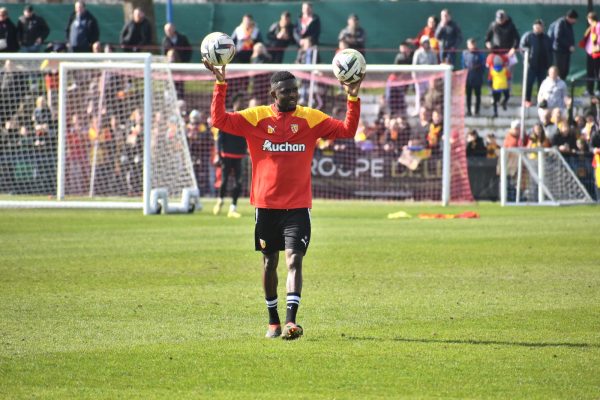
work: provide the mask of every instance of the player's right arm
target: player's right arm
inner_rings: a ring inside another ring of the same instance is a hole
[[[225,105],[225,101],[227,90],[227,84],[225,80],[225,66],[224,64],[220,70],[218,68],[207,61],[203,60],[204,65],[214,74],[216,79],[211,106],[211,117],[212,125],[218,129],[237,136],[241,136],[245,137],[248,130],[248,124],[244,117],[235,112],[233,113],[226,112]]]

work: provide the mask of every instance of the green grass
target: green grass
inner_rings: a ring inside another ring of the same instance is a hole
[[[266,314],[260,281],[260,256],[253,251],[253,211],[244,203],[240,221],[214,216],[206,211],[197,214],[143,217],[139,211],[0,210],[0,398],[167,399],[276,399],[485,398],[504,399],[598,399],[600,395],[600,209],[596,207],[543,208],[501,208],[494,204],[470,205],[442,209],[433,205],[318,201],[313,212],[313,240],[305,261],[305,283],[299,318],[306,336],[295,342],[264,339]],[[387,220],[386,214],[400,210],[411,213],[479,211],[480,220]],[[280,299],[284,298],[285,267],[280,266]]]

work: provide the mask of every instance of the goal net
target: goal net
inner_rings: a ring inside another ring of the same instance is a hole
[[[182,195],[185,189],[188,197],[197,188],[186,135],[187,127],[178,106],[176,89],[168,69],[150,68],[161,63],[149,63],[149,56],[120,56],[131,58],[124,61],[111,61],[104,59],[90,62],[91,55],[82,56],[74,63],[71,55],[53,58],[25,59],[13,58],[4,62],[2,73],[2,104],[6,105],[1,116],[3,130],[0,163],[3,176],[0,180],[0,193],[17,199],[17,205],[26,206],[33,204],[39,206],[50,206],[57,203],[45,199],[57,198],[61,206],[106,207],[144,207],[146,214],[158,211],[160,199],[162,206]],[[161,195],[150,205],[151,189],[160,189]],[[118,59],[118,55],[110,55],[111,59]]]
[[[17,54],[3,62],[1,71],[1,94],[4,107],[0,116],[2,127],[0,147],[0,206],[47,206],[58,203],[67,207],[144,207],[149,214],[182,195],[189,199],[200,192],[203,196],[214,196],[221,182],[219,169],[213,164],[216,147],[216,132],[210,126],[210,106],[215,78],[200,64],[171,64],[153,62],[147,72],[144,61],[134,55],[113,54],[90,62],[91,54],[74,61],[71,55],[40,56],[22,60]],[[431,200],[444,202],[472,200],[466,165],[464,126],[464,72],[451,73],[449,66],[399,66],[369,65],[361,90],[361,120],[355,138],[342,140],[320,140],[312,162],[313,191],[316,198],[341,199]],[[344,119],[347,99],[342,87],[332,74],[330,65],[231,65],[227,66],[228,88],[227,107],[231,107],[233,97],[242,96],[245,106],[270,104],[269,81],[273,71],[285,69],[295,74],[299,80],[301,104],[319,109],[334,117]],[[250,163],[246,161],[244,172],[246,185],[242,194],[248,194]],[[190,120],[192,109],[196,115]]]
[[[361,119],[355,137],[350,139],[319,140],[312,164],[313,195],[318,198],[335,199],[375,199],[406,200],[459,201],[472,201],[466,162],[464,128],[464,86],[465,74],[461,72],[452,73],[447,66],[416,66],[368,65],[366,78],[361,87]],[[270,77],[274,71],[289,70],[299,79],[300,104],[319,109],[338,119],[344,119],[346,108],[346,96],[342,87],[332,73],[331,65],[287,65],[251,64],[253,65],[227,65],[228,90],[226,106],[230,109],[234,97],[242,96],[245,106],[268,104],[272,101],[270,94]],[[203,115],[209,116],[214,78],[202,65],[171,65],[173,80],[186,90],[183,94],[188,110],[194,108],[202,111]],[[207,178],[198,178],[198,184],[202,187]],[[451,89],[446,96],[445,89]]]
[[[564,205],[593,203],[593,199],[560,153],[556,148],[501,148],[501,174],[500,178],[501,186],[501,205]]]

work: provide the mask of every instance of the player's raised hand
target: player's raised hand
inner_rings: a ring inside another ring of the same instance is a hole
[[[224,82],[225,80],[225,69],[226,65],[223,65],[220,70],[215,66],[208,61],[207,59],[203,58],[202,61],[206,68],[214,74],[216,78],[219,82]]]
[[[361,84],[364,79],[366,74],[363,74],[363,75],[359,81],[352,83],[343,83],[346,93],[351,96],[356,97],[358,96],[358,94]]]

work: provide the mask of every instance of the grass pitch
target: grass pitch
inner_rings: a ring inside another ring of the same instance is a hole
[[[240,207],[244,217],[237,221],[211,215],[209,210],[193,215],[143,217],[139,211],[0,210],[0,398],[169,399],[270,399],[475,398],[599,399],[600,393],[600,209],[596,207],[544,208],[503,208],[490,204],[443,208],[428,205],[318,201],[313,209],[313,238],[304,266],[305,283],[299,317],[306,336],[295,342],[264,339],[267,317],[260,282],[260,256],[253,251],[253,211],[247,203]],[[420,212],[460,212],[468,209],[480,212],[481,220],[386,220],[387,213],[403,210],[415,215]],[[285,299],[285,267],[280,265],[280,300]]]

